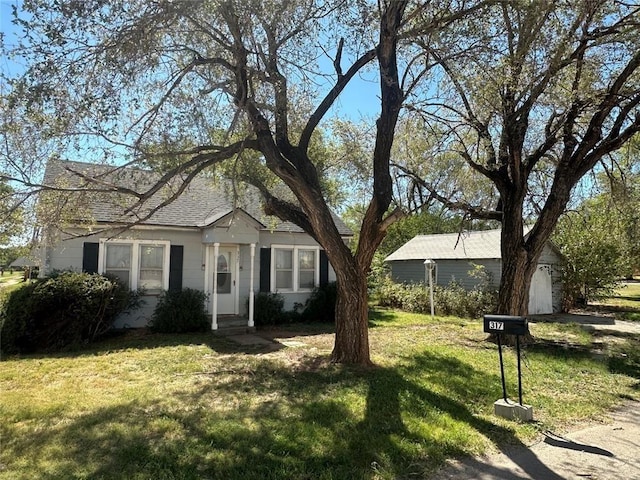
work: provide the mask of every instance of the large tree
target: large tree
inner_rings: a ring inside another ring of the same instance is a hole
[[[465,210],[471,217],[498,220],[502,224],[501,248],[503,264],[499,295],[499,313],[521,315],[527,313],[530,282],[545,243],[549,239],[558,220],[572,198],[572,190],[601,160],[622,147],[640,128],[640,6],[635,2],[607,0],[550,1],[549,0],[500,2],[494,5],[486,16],[470,19],[465,28],[444,32],[435,42],[423,44],[424,51],[440,64],[441,86],[411,108],[422,119],[425,132],[437,139],[422,157],[422,164],[408,161],[400,168],[413,174],[419,184],[450,207]],[[497,194],[494,204],[475,203],[464,197],[464,191],[441,192],[423,171],[429,167],[428,158],[453,154],[481,181],[490,182]],[[531,227],[527,236],[526,221]]]
[[[336,272],[338,287],[335,346],[332,361],[368,364],[367,273],[377,247],[400,212],[390,208],[392,196],[391,151],[401,107],[411,91],[416,91],[434,61],[414,61],[424,57],[410,42],[418,36],[424,40],[480,7],[484,2],[383,0],[379,2],[226,0],[222,1],[164,0],[97,0],[52,2],[35,0],[21,4],[26,12],[17,12],[16,22],[24,32],[18,45],[6,53],[27,67],[25,74],[10,81],[12,107],[39,125],[39,140],[55,140],[63,156],[93,154],[93,160],[124,159],[163,170],[162,181],[145,191],[136,192],[140,206],[171,177],[179,177],[185,182],[229,159],[236,161],[238,176],[255,185],[263,194],[266,213],[298,224],[323,246]],[[312,140],[345,88],[366,69],[376,72],[379,89],[370,97],[377,107],[373,148],[368,161],[372,173],[370,196],[354,253],[344,244],[333,221]],[[287,191],[277,190],[269,176],[274,174]]]

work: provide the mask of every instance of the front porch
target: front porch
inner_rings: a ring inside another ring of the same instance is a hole
[[[207,309],[211,317],[211,328],[214,332],[222,329],[226,332],[232,332],[236,333],[254,331],[254,316],[256,252],[256,244],[221,244],[217,242],[206,247],[204,270],[205,280],[205,290],[208,296]]]

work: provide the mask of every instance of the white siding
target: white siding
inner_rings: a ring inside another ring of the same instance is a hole
[[[260,245],[257,246],[256,253],[256,267],[255,292],[259,292],[259,269],[258,260],[259,248],[269,248],[273,245],[308,246],[317,246],[319,245],[313,238],[306,234],[300,233],[276,232],[263,232],[260,233]],[[284,310],[293,310],[296,303],[304,304],[311,294],[310,292],[278,292],[284,297]],[[329,263],[328,276],[329,283],[336,281],[336,276],[332,266]]]
[[[173,245],[180,245],[184,247],[182,282],[183,288],[204,289],[204,273],[202,269],[203,258],[203,247],[199,231],[162,230],[148,229],[133,229],[118,235],[114,235],[106,232],[84,237],[74,237],[60,240],[48,248],[47,256],[48,262],[47,273],[54,270],[67,270],[82,271],[83,247],[85,242],[98,242],[102,239],[136,239],[169,241]],[[116,328],[129,328],[146,326],[157,303],[157,295],[146,295],[142,297],[143,303],[140,308],[119,317],[113,326]]]
[[[251,250],[250,243],[256,243],[254,263],[253,290],[258,293],[260,285],[260,247],[271,248],[271,245],[312,246],[319,245],[310,236],[301,233],[265,232],[250,231],[252,227],[244,222],[237,222],[231,230],[225,233],[220,229],[210,228],[202,231],[195,229],[191,231],[174,229],[132,229],[119,235],[104,233],[82,237],[75,237],[61,240],[47,249],[47,272],[54,270],[82,270],[83,246],[85,242],[99,242],[101,238],[160,240],[169,241],[171,245],[182,245],[184,249],[182,279],[182,287],[205,291],[205,264],[206,248],[212,241],[229,243],[233,240],[240,244],[239,253],[239,274],[237,279],[239,304],[239,314],[247,315],[247,303],[252,288],[250,284],[251,272]],[[141,327],[147,324],[157,303],[157,296],[149,295],[143,297],[144,305],[130,314],[121,316],[116,323],[117,328]],[[285,309],[290,310],[298,303],[304,304],[310,294],[309,292],[282,292],[285,302]],[[330,282],[336,280],[336,274],[329,264],[328,278]]]

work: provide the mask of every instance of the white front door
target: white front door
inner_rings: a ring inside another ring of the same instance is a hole
[[[224,246],[220,246],[217,258],[214,261],[217,267],[215,275],[217,276],[217,313],[220,315],[233,314],[237,314],[236,307],[236,261],[237,249],[234,247]],[[213,280],[210,284],[214,285]]]
[[[549,314],[553,313],[552,291],[552,286],[551,265],[538,265],[538,266],[532,278],[529,295],[529,300],[528,313],[532,315],[541,314]]]

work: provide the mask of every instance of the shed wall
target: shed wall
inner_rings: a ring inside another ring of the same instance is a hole
[[[490,275],[492,285],[497,287],[499,283],[501,272],[501,261],[489,259],[472,261],[464,260],[436,260],[437,268],[437,273],[436,284],[445,286],[454,281],[459,283],[467,289],[470,289],[479,284],[481,280],[470,276],[469,272],[473,270],[475,265],[481,265],[485,267],[485,271]],[[406,261],[395,261],[391,262],[391,271],[392,279],[399,283],[424,283],[426,278],[424,260],[408,260]]]

